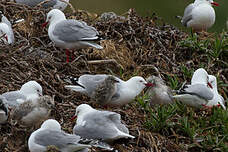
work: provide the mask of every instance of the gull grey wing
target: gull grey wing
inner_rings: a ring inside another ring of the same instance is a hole
[[[84,120],[85,123],[75,125],[74,129],[74,133],[84,138],[99,139],[104,139],[104,140],[113,138],[116,136],[117,132],[115,125],[111,120],[106,117],[106,113],[102,113],[98,111],[96,111],[85,115]]]
[[[107,112],[107,115],[106,116],[111,119],[118,129],[123,132],[129,134],[129,130],[128,129],[125,125],[121,123],[121,115],[117,113],[113,112]],[[105,112],[107,111],[102,111]]]
[[[99,83],[103,82],[108,75],[103,74],[105,75],[100,74],[102,75],[93,75],[85,74],[87,75],[83,75],[79,77],[78,83],[84,86],[86,90],[89,95],[92,94],[92,93],[96,88]]]
[[[76,135],[74,135],[68,134],[62,131],[54,130],[50,130],[46,129],[38,132],[35,137],[35,143],[39,144],[40,145],[46,146],[53,145],[60,149],[65,147],[71,144],[74,145],[78,145],[76,144],[80,141],[80,137]]]
[[[2,94],[2,96],[6,98],[7,102],[8,105],[11,106],[15,106],[19,105],[18,99],[19,100],[26,100],[26,96],[25,96],[18,91],[10,91],[12,92],[7,92]]]
[[[200,97],[205,99],[206,100],[212,100],[214,96],[213,92],[205,85],[203,84],[195,84],[193,85],[186,85],[182,91],[181,89],[181,94],[186,93],[196,95]]]
[[[65,20],[60,22],[56,24],[53,34],[59,38],[61,40],[67,42],[71,42],[87,40],[94,40],[98,39],[98,36],[99,34],[95,28],[87,25],[85,22],[83,22],[71,19],[72,20]]]
[[[184,15],[182,18],[181,23],[185,26],[187,26],[187,24],[192,18],[192,17],[191,13],[194,7],[194,4],[192,3],[190,4],[185,8]]]
[[[44,1],[45,0],[16,0],[16,2],[21,4],[28,5],[28,6],[33,7]],[[57,0],[52,0],[42,5],[45,7],[50,7],[54,6],[57,2]]]

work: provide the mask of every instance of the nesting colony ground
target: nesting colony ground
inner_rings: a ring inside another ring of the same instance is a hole
[[[193,71],[199,67],[203,67],[211,74],[218,76],[220,85],[219,91],[227,100],[228,67],[227,36],[225,32],[218,35],[205,33],[198,35],[189,35],[172,26],[164,23],[155,15],[148,17],[141,17],[132,9],[123,15],[124,17],[107,18],[103,17],[83,11],[73,11],[70,13],[66,13],[67,18],[73,18],[82,20],[95,27],[101,34],[104,39],[100,44],[105,48],[102,50],[97,50],[92,48],[74,51],[76,58],[72,63],[66,63],[66,57],[64,51],[59,48],[54,47],[47,35],[47,29],[42,29],[41,24],[45,21],[48,10],[38,7],[34,9],[8,2],[0,2],[0,8],[4,13],[6,17],[12,21],[23,18],[26,20],[13,25],[16,42],[13,46],[8,46],[0,45],[0,94],[9,91],[19,89],[21,85],[30,80],[34,80],[42,85],[44,94],[54,96],[56,104],[56,110],[52,112],[52,117],[59,121],[65,131],[71,133],[75,122],[69,120],[74,114],[76,106],[82,103],[88,103],[90,99],[78,93],[71,92],[63,87],[67,84],[64,80],[65,76],[79,76],[86,73],[96,74],[100,73],[113,74],[125,80],[134,75],[140,75],[146,77],[150,75],[160,75],[173,89],[177,89],[185,79],[189,82]],[[113,144],[114,148],[121,152],[130,151],[138,152],[161,151],[205,151],[216,150],[221,151],[227,148],[228,138],[227,119],[220,126],[225,126],[225,130],[216,134],[208,128],[208,132],[212,132],[218,139],[219,143],[214,140],[214,135],[210,144],[207,139],[197,140],[198,135],[207,137],[207,135],[202,127],[202,132],[196,130],[202,126],[197,126],[193,135],[182,129],[179,119],[189,117],[189,123],[194,125],[195,119],[202,119],[207,123],[217,110],[216,109],[211,112],[200,112],[180,104],[175,104],[176,109],[165,121],[163,119],[156,123],[164,122],[164,128],[159,129],[154,128],[156,125],[153,120],[159,117],[159,111],[163,106],[148,110],[148,107],[137,99],[133,103],[120,108],[111,109],[121,114],[123,121],[129,127],[130,133],[137,138],[130,140],[120,140]],[[12,152],[13,151],[24,152],[28,151],[27,142],[31,130],[9,124],[0,126],[0,151]],[[149,124],[151,112],[154,114],[152,122],[153,126],[147,125]],[[97,105],[93,105],[94,108],[102,108]],[[177,107],[185,109],[183,113]],[[167,111],[174,106],[168,106]],[[190,117],[193,112],[194,116]],[[228,117],[226,111],[225,116]]]

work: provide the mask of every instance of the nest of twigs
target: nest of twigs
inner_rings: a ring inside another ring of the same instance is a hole
[[[73,18],[82,20],[95,27],[101,34],[104,39],[101,43],[105,50],[97,50],[93,48],[73,51],[77,59],[70,63],[66,63],[66,57],[63,50],[55,47],[48,37],[47,30],[42,28],[41,24],[45,21],[48,10],[41,7],[32,8],[10,2],[0,2],[0,9],[11,22],[24,18],[24,21],[13,25],[16,43],[11,46],[0,45],[0,94],[9,91],[19,89],[21,85],[30,80],[34,80],[41,84],[43,88],[44,94],[54,96],[56,104],[56,111],[54,111],[52,116],[61,123],[64,130],[71,132],[74,124],[69,120],[74,113],[76,106],[82,103],[88,102],[90,99],[77,93],[70,92],[64,88],[65,83],[64,80],[65,76],[79,76],[86,73],[111,73],[117,75],[123,73],[122,78],[125,79],[135,74],[146,76],[154,74],[159,74],[165,79],[169,76],[176,75],[181,78],[183,78],[180,72],[180,65],[187,62],[187,51],[179,49],[177,43],[187,35],[171,25],[163,24],[157,25],[158,20],[156,16],[146,17],[141,17],[131,8],[125,15],[125,17],[103,20],[97,16],[83,11],[78,11],[66,14],[67,18]],[[184,151],[177,145],[158,134],[154,134],[146,130],[143,125],[145,117],[144,112],[134,104],[120,108],[114,110],[121,114],[124,122],[129,128],[132,135],[137,137],[133,140],[122,140],[115,142],[114,147],[120,151],[133,151],[137,152],[152,151]],[[28,151],[27,142],[29,136],[31,132],[23,130],[15,130],[9,123],[0,127],[0,151]],[[191,66],[198,68],[198,64],[191,64]],[[227,78],[223,77],[223,81],[227,82]],[[215,71],[220,67],[217,67],[212,70]]]

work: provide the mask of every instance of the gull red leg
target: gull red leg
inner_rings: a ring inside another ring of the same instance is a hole
[[[66,52],[66,62],[69,63],[69,57],[70,53],[68,49],[67,48],[65,54]]]

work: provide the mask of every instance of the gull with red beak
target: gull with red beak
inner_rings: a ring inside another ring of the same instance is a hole
[[[207,105],[208,102],[213,99],[214,95],[211,89],[212,87],[212,86],[209,82],[209,77],[207,71],[202,68],[200,68],[195,71],[191,80],[191,84],[189,85],[185,85],[178,91],[178,95],[173,96],[173,98],[178,100],[189,106],[199,108],[203,106]]]
[[[68,63],[69,61],[69,49],[80,49],[84,48],[93,47],[97,49],[103,49],[103,47],[97,44],[96,45],[96,41],[99,41],[100,39],[98,31],[93,27],[92,26],[88,26],[85,22],[72,19],[66,19],[65,14],[61,11],[57,9],[53,9],[47,14],[47,18],[45,24],[44,22],[43,27],[49,24],[48,32],[49,38],[53,41],[55,45],[61,48],[66,49],[67,61]]]
[[[0,41],[1,39],[4,43],[5,44],[13,44],[14,42],[14,34],[12,28],[12,26],[8,19],[1,13],[3,12],[0,12],[1,21],[0,26]]]
[[[190,27],[195,31],[200,31],[205,30],[205,31],[212,26],[215,22],[215,12],[213,7],[212,6],[212,5],[216,6],[220,5],[212,0],[195,0],[195,2],[190,4],[185,8],[184,15],[182,18],[181,22],[184,26],[189,27]]]
[[[121,80],[117,77],[112,76],[103,74],[99,74],[95,75],[86,74],[81,76],[77,79],[78,78],[72,78],[71,76],[70,80],[73,85],[66,85],[65,88],[70,89],[74,91],[80,92],[87,95],[100,104],[104,105],[119,106],[129,103],[138,95],[139,95],[144,88],[147,87],[153,86],[153,84],[151,83],[146,82],[145,79],[139,76],[135,76],[126,81]]]
[[[221,105],[221,106],[224,110],[226,109],[225,105],[225,101],[223,97],[218,93],[217,86],[217,81],[215,76],[211,75],[209,75],[209,82],[212,86],[212,90],[214,94],[214,96],[212,100],[209,100],[209,101],[206,106],[217,106]]]

